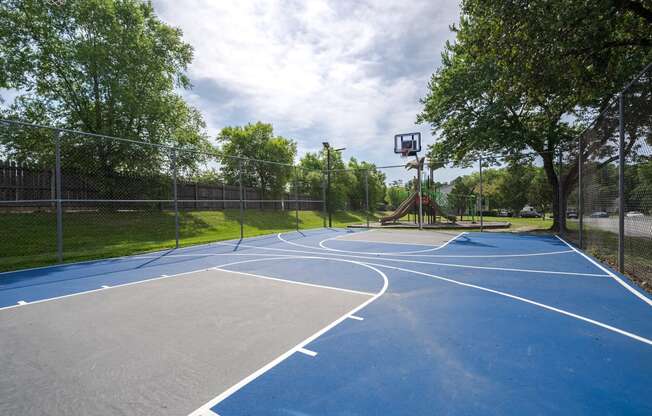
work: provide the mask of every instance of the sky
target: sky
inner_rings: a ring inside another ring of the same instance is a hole
[[[153,4],[158,16],[165,22],[182,30],[184,40],[194,46],[194,60],[187,71],[194,88],[181,92],[186,100],[201,111],[205,118],[210,136],[214,138],[222,127],[260,121],[273,124],[276,134],[296,140],[300,155],[320,149],[326,140],[336,147],[346,147],[343,155],[373,162],[380,166],[400,164],[402,159],[393,153],[393,135],[420,130],[424,147],[433,141],[428,125],[415,125],[416,116],[421,110],[420,98],[426,96],[428,79],[440,64],[440,55],[446,41],[454,38],[448,27],[459,19],[458,0],[307,1],[279,0],[258,1],[172,0],[154,0]],[[404,177],[402,169],[389,171],[388,180]]]
[[[429,78],[441,64],[441,53],[447,40],[455,39],[448,27],[459,19],[459,0],[309,0],[153,0],[155,11],[161,20],[182,30],[184,40],[194,47],[194,58],[187,72],[194,87],[180,92],[189,103],[200,110],[207,124],[208,133],[213,141],[221,128],[259,121],[273,124],[276,134],[297,141],[298,156],[321,149],[325,140],[335,147],[347,147],[342,156],[372,162],[379,166],[400,164],[405,161],[393,152],[394,134],[418,131],[422,133],[423,154],[433,139],[428,125],[415,125],[416,117],[422,107],[419,100],[426,95]],[[449,181],[467,170],[443,169],[436,173],[439,181]],[[414,175],[401,168],[386,171],[388,180],[408,179]],[[0,96],[10,103],[17,91],[0,90]]]

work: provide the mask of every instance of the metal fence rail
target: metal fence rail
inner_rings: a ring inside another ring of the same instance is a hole
[[[578,176],[574,191],[569,198],[569,206],[577,206],[578,220],[568,221],[568,238],[594,255],[617,266],[619,271],[628,273],[643,286],[652,285],[652,261],[649,256],[652,251],[652,66],[648,66],[609,103],[594,119],[589,128],[582,133],[576,143],[575,157],[579,157]]]
[[[27,265],[106,257],[164,248],[170,248],[225,239],[237,239],[263,232],[286,231],[322,225],[324,204],[322,187],[322,171],[311,173],[290,164],[224,155],[214,152],[172,147],[9,120],[0,120],[0,226],[7,237],[0,258],[0,270],[15,269]],[[314,180],[307,184],[307,176]]]

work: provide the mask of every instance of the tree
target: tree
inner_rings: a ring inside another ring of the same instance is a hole
[[[527,196],[528,203],[539,212],[544,214],[551,211],[552,205],[552,199],[553,191],[547,179],[545,172],[540,168],[535,169],[534,175],[528,189]]]
[[[405,184],[403,184],[402,180],[395,180],[387,187],[386,192],[387,197],[389,204],[392,209],[396,209],[409,195],[408,189]],[[436,186],[440,189],[440,183]]]
[[[359,162],[353,157],[349,160],[348,167],[352,173],[355,179],[349,192],[349,202],[352,209],[363,210],[365,209],[366,198],[365,177],[368,190],[369,201],[369,210],[374,213],[378,204],[384,201],[386,192],[386,184],[385,186],[386,175],[377,169],[375,165],[364,161]]]
[[[505,170],[498,187],[502,198],[502,204],[501,208],[505,208],[514,213],[519,213],[528,202],[528,192],[534,176],[534,168],[528,164],[523,164],[518,161],[512,161]]]
[[[192,59],[192,47],[182,41],[181,31],[165,24],[156,17],[151,3],[134,0],[97,0],[71,1],[59,6],[51,2],[36,0],[5,0],[0,5],[0,87],[16,89],[21,94],[1,115],[6,118],[18,118],[34,122],[146,142],[150,144],[192,148],[196,150],[209,150],[210,146],[203,131],[204,123],[199,112],[185,103],[175,90],[190,88],[190,83],[184,72]],[[108,177],[129,171],[156,173],[170,162],[170,152],[163,147],[143,146],[124,141],[75,137],[69,135],[61,138],[66,167],[96,172]],[[2,141],[7,152],[17,159],[52,163],[52,136],[42,130],[15,130]],[[198,152],[178,153],[177,167],[191,169],[201,158]]]
[[[224,177],[228,183],[238,183],[241,174],[244,186],[255,187],[259,189],[260,199],[264,199],[268,196],[275,197],[280,197],[285,190],[294,172],[292,164],[296,155],[296,142],[280,136],[274,136],[272,125],[258,122],[241,127],[224,127],[217,136],[219,146],[218,153]]]
[[[453,182],[453,187],[450,194],[448,195],[448,199],[450,207],[454,209],[456,213],[460,216],[460,220],[463,220],[463,216],[469,207],[470,198],[472,194],[471,189],[465,182],[464,177],[457,177]]]
[[[480,153],[541,158],[548,183],[556,191],[560,180],[565,194],[561,199],[561,210],[565,212],[565,201],[577,178],[577,158],[567,158],[564,176],[560,179],[554,167],[556,152],[573,148],[586,118],[608,108],[612,96],[652,58],[652,27],[649,23],[652,9],[647,2],[600,0],[588,3],[580,0],[537,0],[528,2],[463,0],[460,24],[452,29],[456,32],[456,43],[448,43],[442,56],[442,67],[432,76],[418,121],[430,123],[435,133],[443,139],[429,149],[431,154],[458,162],[476,158]],[[614,146],[613,135],[604,135],[601,140],[586,148],[585,161],[596,149]],[[557,215],[560,195],[554,191],[552,205]],[[563,227],[555,215],[554,228]],[[633,144],[631,140],[627,145],[629,150]]]

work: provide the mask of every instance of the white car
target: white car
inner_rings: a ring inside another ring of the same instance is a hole
[[[644,217],[644,214],[640,212],[636,211],[630,211],[626,213],[626,217]]]

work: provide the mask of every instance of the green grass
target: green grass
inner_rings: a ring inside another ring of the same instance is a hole
[[[508,222],[512,225],[507,229],[502,228],[495,231],[517,231],[521,232],[530,231],[544,231],[549,230],[553,223],[552,219],[548,218],[545,219],[537,218],[502,217],[484,216],[483,218],[484,222]],[[480,220],[479,216],[472,217],[470,216],[464,216],[463,220],[466,222],[473,219],[476,221],[478,230]],[[407,215],[402,218],[402,220],[407,222],[408,217]],[[414,216],[409,216],[412,221]],[[458,215],[457,220],[461,219]]]
[[[503,217],[483,217],[484,221],[499,222],[507,222],[511,223],[509,230],[514,231],[541,231],[550,229],[553,223],[553,220],[549,218],[544,219],[538,218]],[[477,216],[475,221],[478,221]]]
[[[174,216],[172,212],[151,210],[124,212],[107,211],[67,212],[63,216],[64,232],[64,258],[66,262],[121,256],[170,248],[175,246]],[[53,213],[45,212],[27,213],[1,213],[0,218],[0,228],[6,237],[0,240],[0,270],[12,270],[56,263],[56,218]],[[182,212],[180,216],[180,245],[184,246],[240,238],[239,210],[220,211],[194,211]],[[295,211],[247,210],[245,214],[244,236],[248,237],[293,230],[296,225]],[[325,220],[321,212],[311,211],[299,211],[299,229],[322,228]],[[365,221],[364,212],[338,212],[333,214],[333,227],[340,227]],[[374,222],[378,217],[371,217]]]

